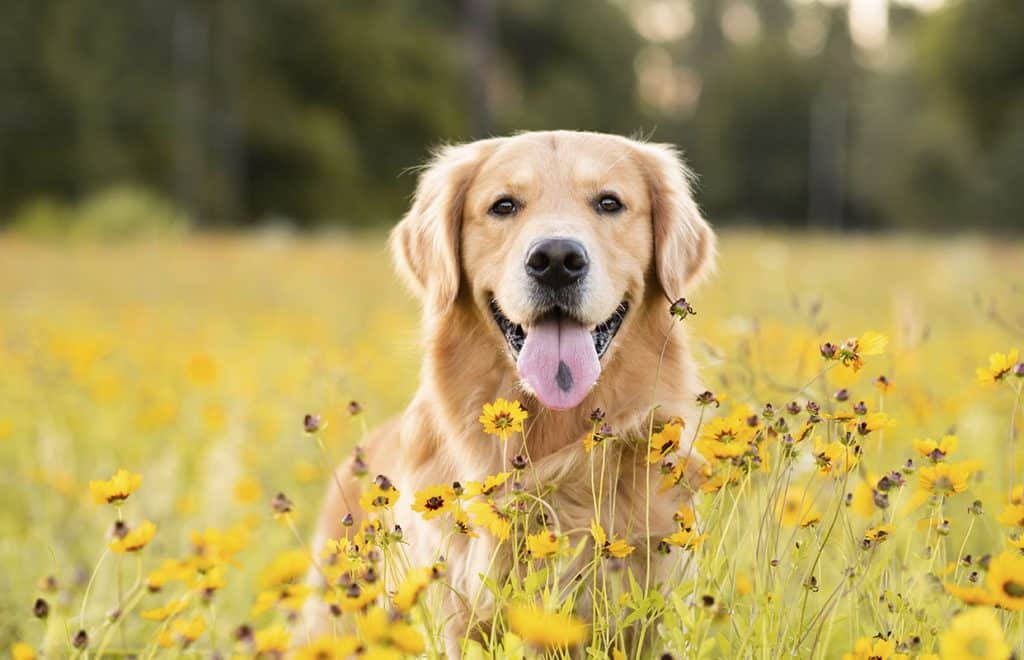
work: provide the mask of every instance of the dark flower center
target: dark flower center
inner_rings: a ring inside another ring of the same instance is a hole
[[[1016,598],[1024,598],[1024,583],[1008,580],[1004,583],[1003,588],[1004,592],[1011,597]]]
[[[432,496],[426,500],[425,507],[430,510],[435,511],[441,509],[444,505],[444,501],[442,497],[438,496]]]

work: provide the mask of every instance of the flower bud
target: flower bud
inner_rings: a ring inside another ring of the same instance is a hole
[[[254,632],[251,626],[247,624],[241,624],[235,629],[234,636],[235,640],[244,643],[251,642],[254,637]]]
[[[36,618],[45,620],[48,616],[50,611],[50,607],[47,601],[42,598],[37,598],[33,606],[33,614]]]
[[[303,419],[303,423],[304,431],[308,434],[315,434],[321,429],[321,417],[317,414],[306,414]]]
[[[714,404],[717,409],[721,404],[711,391],[704,391],[697,396],[696,401],[698,405],[706,406]]]
[[[684,320],[687,316],[696,314],[695,310],[685,298],[680,298],[671,304],[669,312],[672,316],[677,318],[680,320]]]
[[[278,492],[272,500],[271,504],[273,511],[277,514],[285,514],[291,512],[293,509],[293,502],[282,492]]]
[[[840,402],[844,402],[848,400],[849,396],[849,392],[847,388],[842,388],[835,392],[834,396],[835,400]]]
[[[820,353],[822,357],[829,360],[834,359],[838,351],[838,349],[835,345],[830,342],[826,342],[820,346]]]

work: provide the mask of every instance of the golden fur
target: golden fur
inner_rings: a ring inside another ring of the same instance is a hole
[[[683,326],[668,315],[668,300],[688,294],[713,262],[715,236],[691,197],[690,177],[674,148],[595,133],[551,131],[491,139],[441,149],[422,173],[411,209],[395,229],[390,240],[400,273],[423,304],[424,359],[419,387],[408,409],[376,430],[364,446],[371,476],[383,472],[403,492],[394,514],[404,530],[414,566],[436,562],[444,524],[422,520],[408,508],[415,492],[431,485],[474,480],[509,469],[510,457],[521,450],[518,440],[505,443],[484,435],[477,419],[484,404],[501,397],[520,400],[529,412],[525,435],[534,478],[555,490],[548,499],[563,530],[585,530],[593,516],[590,469],[581,441],[591,427],[590,412],[600,407],[618,436],[641,440],[614,444],[622,458],[606,460],[606,501],[616,500],[613,520],[610,507],[601,514],[604,528],[637,544],[671,533],[679,497],[652,493],[650,510],[644,506],[647,478],[656,485],[658,466],[647,466],[645,444],[653,404],[657,422],[676,416],[690,419],[699,384]],[[514,322],[530,317],[521,281],[525,249],[538,237],[554,234],[580,237],[589,248],[592,264],[584,320],[596,325],[611,314],[625,293],[632,306],[602,362],[602,375],[581,405],[569,411],[545,410],[521,383],[512,356],[487,307],[492,295]],[[483,532],[478,540],[457,536],[448,551],[448,579],[461,593],[476,595],[496,542]],[[330,486],[314,545],[341,534],[340,519],[349,512],[358,518],[359,483],[344,464],[337,473],[345,493]],[[445,605],[453,617],[447,632],[452,654],[469,621],[459,601],[453,597]],[[514,219],[498,220],[487,213],[497,197],[512,194],[525,201],[523,209]],[[627,209],[613,219],[594,214],[593,196],[614,190]],[[491,569],[500,583],[513,558],[509,548]],[[639,550],[631,568],[641,577],[649,568],[653,579],[661,566],[647,566]],[[486,593],[477,612],[489,619]]]

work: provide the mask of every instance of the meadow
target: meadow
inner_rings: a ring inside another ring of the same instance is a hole
[[[432,608],[444,587],[444,567],[402,567],[391,584],[366,579],[366,570],[401,552],[402,539],[387,526],[387,490],[366,478],[379,526],[351,530],[360,548],[345,540],[327,550],[306,546],[332,466],[351,453],[366,429],[402,409],[416,386],[418,306],[397,285],[380,235],[305,237],[269,233],[240,236],[183,236],[159,242],[53,244],[0,236],[0,617],[0,647],[16,657],[349,657],[437,656],[441,639]],[[654,448],[696,437],[706,479],[692,510],[679,512],[679,532],[655,548],[629,548],[610,530],[576,532],[513,533],[524,567],[507,585],[493,585],[501,605],[482,644],[466,642],[466,657],[566,657],[578,646],[592,657],[635,657],[619,624],[639,622],[653,657],[1005,657],[1024,651],[1024,468],[1020,448],[1024,419],[1015,348],[1024,348],[1024,243],[975,237],[827,236],[746,231],[723,234],[719,272],[689,299],[696,313],[680,321],[688,327],[709,396],[686,428],[656,428]],[[634,582],[615,568],[622,552],[677,552],[680,578],[667,595]],[[556,578],[558,565],[589,552],[588,577],[601,575],[607,598],[575,614]],[[463,495],[438,487],[456,504],[437,518],[454,533],[510,535]],[[330,598],[339,611],[334,634],[316,640],[289,631],[305,598]],[[309,593],[301,584],[311,563],[335,571],[340,593]],[[595,421],[592,456],[598,461],[619,439]],[[483,491],[499,503],[516,500],[514,469],[501,487]],[[666,453],[665,488],[684,458],[673,458]]]

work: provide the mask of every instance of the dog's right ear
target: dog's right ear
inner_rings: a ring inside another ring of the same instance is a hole
[[[398,225],[392,230],[389,241],[398,272],[426,308],[439,315],[447,312],[455,302],[461,284],[460,239],[464,200],[469,186],[483,160],[493,149],[498,140],[493,139],[439,148],[420,176],[411,208]]]

